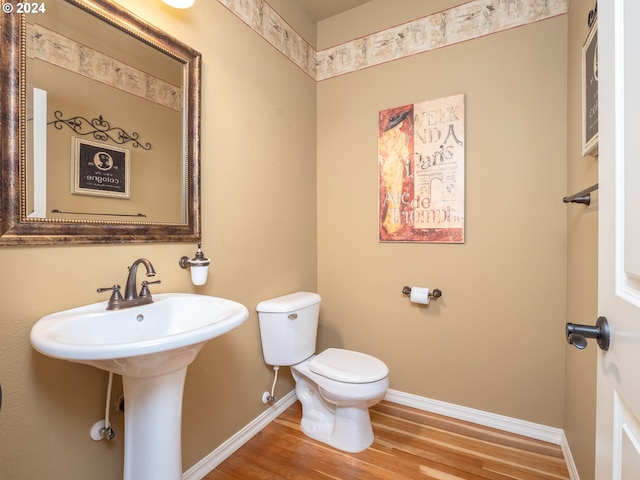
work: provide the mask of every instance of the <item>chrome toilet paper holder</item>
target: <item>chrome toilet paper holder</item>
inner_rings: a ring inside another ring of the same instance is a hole
[[[438,298],[442,296],[442,292],[441,290],[436,288],[429,292],[429,297],[436,298]],[[411,293],[411,287],[407,286],[404,286],[402,290],[403,295],[410,295]]]

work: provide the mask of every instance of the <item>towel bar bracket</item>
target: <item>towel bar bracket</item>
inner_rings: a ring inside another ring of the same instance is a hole
[[[597,183],[590,187],[570,196],[564,197],[563,200],[564,203],[574,203],[583,204],[589,206],[591,202],[591,193],[599,188]]]

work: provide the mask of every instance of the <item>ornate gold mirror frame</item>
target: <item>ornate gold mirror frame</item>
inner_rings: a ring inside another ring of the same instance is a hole
[[[36,245],[70,243],[181,242],[196,242],[200,240],[200,94],[201,54],[109,0],[64,0],[70,4],[94,16],[183,64],[184,78],[182,89],[184,102],[183,125],[184,158],[175,160],[184,162],[184,223],[60,219],[48,218],[29,218],[27,210],[26,160],[27,150],[26,61],[26,23],[24,14],[0,14],[1,43],[0,48],[0,158],[0,245]]]

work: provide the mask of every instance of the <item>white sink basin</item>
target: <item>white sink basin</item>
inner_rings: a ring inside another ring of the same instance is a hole
[[[154,303],[118,310],[106,311],[107,301],[46,315],[33,326],[31,333],[31,343],[36,350],[48,356],[91,365],[125,376],[141,377],[162,374],[191,363],[204,343],[231,330],[244,322],[248,317],[248,310],[242,304],[222,298],[192,294],[169,293],[153,295]]]
[[[40,319],[31,330],[31,343],[36,350],[51,357],[87,364],[121,375],[126,402],[125,431],[124,480],[182,480],[181,451],[181,419],[183,390],[187,368],[207,341],[231,330],[246,321],[249,314],[246,307],[232,300],[202,295],[173,293],[153,295],[154,303],[118,310],[106,311],[106,301],[48,315]]]

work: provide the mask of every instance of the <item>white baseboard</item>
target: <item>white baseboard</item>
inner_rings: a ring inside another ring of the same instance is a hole
[[[391,402],[458,419],[555,444],[560,446],[565,457],[571,480],[580,480],[563,430],[530,422],[426,398],[394,390],[388,390],[385,400]],[[267,410],[183,474],[183,480],[200,480],[264,428],[296,401],[295,391],[292,390],[272,407]]]
[[[520,435],[554,444],[560,446],[566,461],[571,480],[579,480],[578,473],[566,438],[562,429],[547,426],[487,412],[414,395],[390,389],[385,397],[387,401],[407,406],[488,427]]]
[[[571,453],[568,441],[563,431],[561,443],[560,445],[565,459],[571,480],[580,480],[577,468]]]
[[[250,423],[197,463],[183,473],[182,480],[201,480],[221,463],[230,456],[274,420],[297,400],[294,389],[275,404],[264,412]]]
[[[392,390],[388,390],[385,400],[395,403],[446,416],[513,433],[555,444],[560,446],[562,434],[561,429],[546,426],[509,417],[499,415],[453,404]]]

